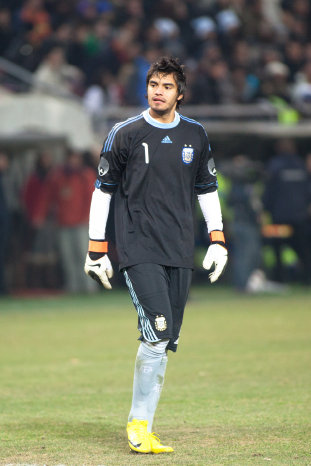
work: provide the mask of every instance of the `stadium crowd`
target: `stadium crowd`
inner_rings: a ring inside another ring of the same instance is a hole
[[[289,104],[297,105],[311,100],[311,1],[306,0],[161,0],[154,2],[146,0],[36,0],[0,0],[0,54],[7,59],[34,73],[37,88],[50,84],[64,92],[64,88],[84,99],[86,107],[94,114],[105,104],[145,105],[145,75],[150,63],[161,54],[177,56],[187,65],[188,89],[186,102],[191,104],[250,103],[265,99],[272,100],[276,105]],[[17,90],[16,84],[2,76],[0,83],[13,92]]]

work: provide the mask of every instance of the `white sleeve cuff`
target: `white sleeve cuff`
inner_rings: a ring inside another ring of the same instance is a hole
[[[106,227],[109,211],[111,198],[111,194],[103,192],[96,187],[93,193],[90,210],[89,225],[89,238],[96,240],[101,240],[105,239]]]
[[[209,193],[202,194],[198,195],[198,199],[205,221],[207,225],[208,233],[214,230],[223,230],[223,224],[222,219],[221,208],[217,190],[216,191]]]

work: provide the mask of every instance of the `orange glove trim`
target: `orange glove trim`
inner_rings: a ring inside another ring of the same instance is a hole
[[[89,252],[106,253],[108,253],[108,243],[107,241],[103,241],[97,240],[99,241],[93,240],[89,240],[89,246],[88,248]]]
[[[222,231],[214,230],[215,231],[211,231],[209,236],[212,243],[215,242],[221,242],[225,243],[225,239],[224,234]]]

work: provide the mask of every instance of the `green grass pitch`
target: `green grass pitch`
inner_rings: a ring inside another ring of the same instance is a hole
[[[207,285],[206,288],[193,288],[186,311],[178,353],[170,354],[165,384],[155,421],[155,428],[164,442],[176,448],[172,455],[138,455],[128,452],[125,430],[131,398],[133,367],[138,344],[135,311],[125,290],[102,292],[94,296],[58,297],[46,299],[10,298],[0,300],[0,464],[65,465],[257,465],[311,465],[311,289],[295,289],[282,296],[241,296],[224,287]]]

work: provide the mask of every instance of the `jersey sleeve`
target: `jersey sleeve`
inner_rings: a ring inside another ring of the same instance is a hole
[[[208,139],[208,137],[204,129],[202,127],[202,139],[203,143],[202,147],[202,151],[200,155],[200,160],[196,177],[195,184],[195,191],[197,195],[213,192],[217,190],[218,186],[216,171],[214,160],[212,156],[211,148]]]
[[[122,176],[122,174],[127,162],[128,150],[127,138],[125,132],[118,130],[118,123],[112,129],[105,140],[101,151],[97,177],[95,187],[100,189],[102,191],[110,194],[114,193],[117,189]]]

